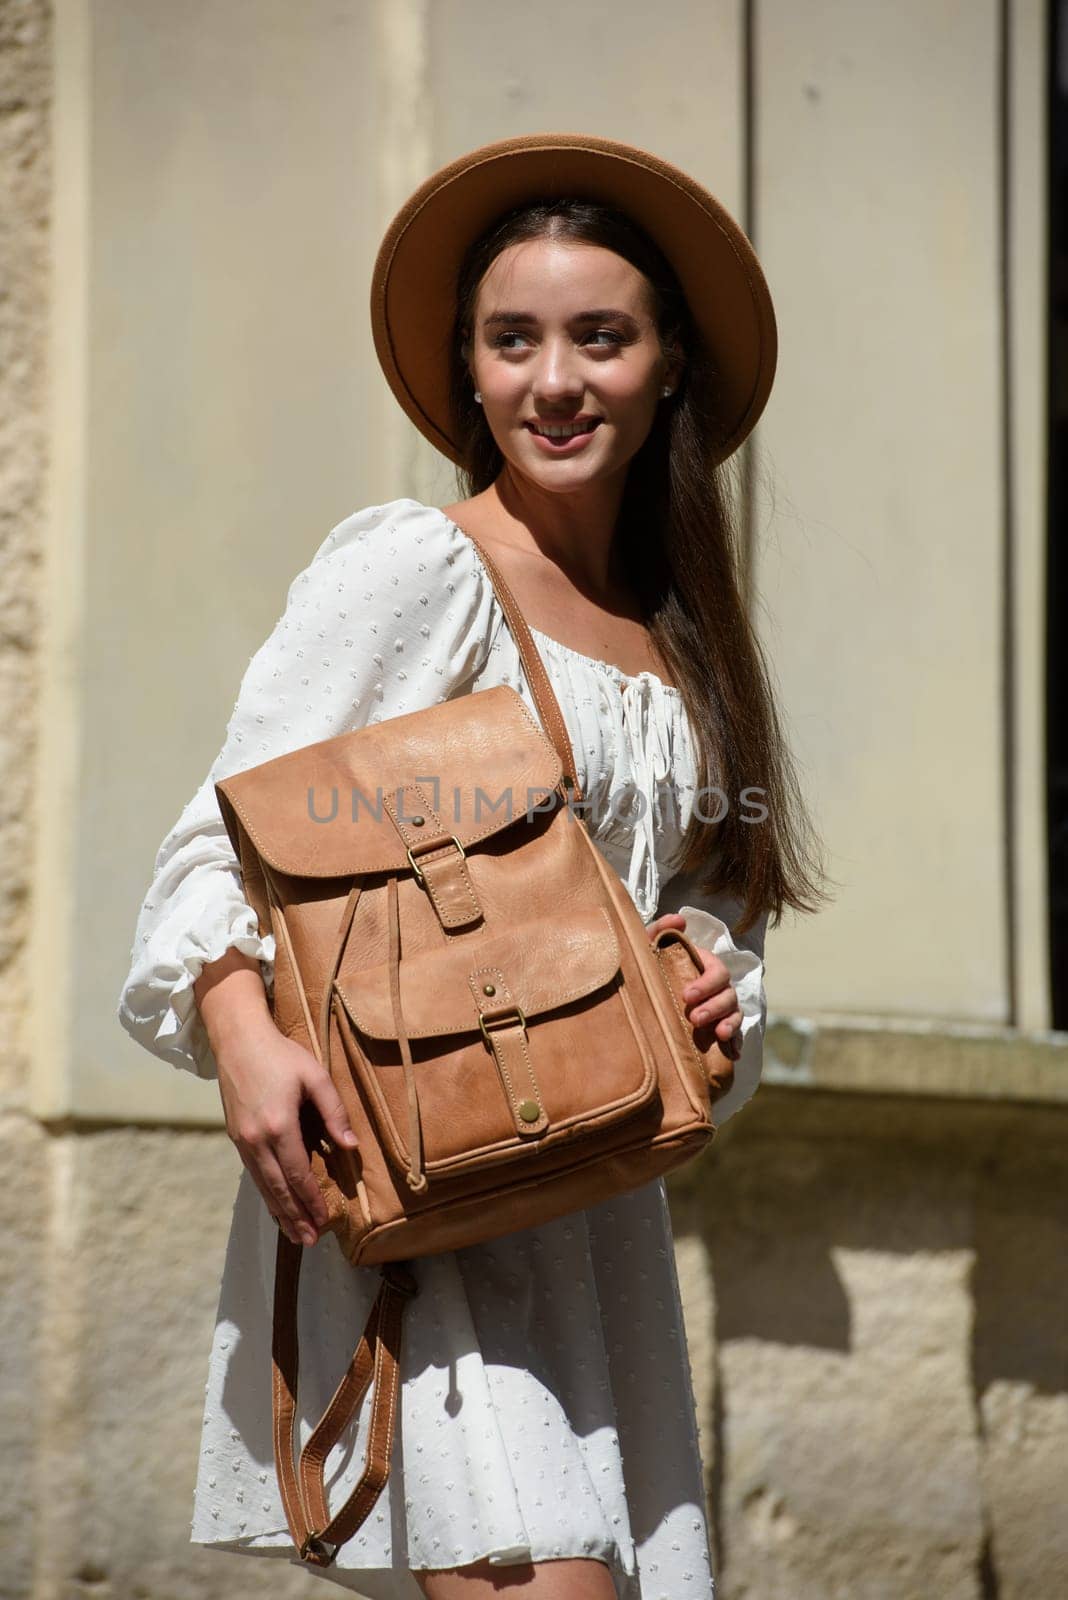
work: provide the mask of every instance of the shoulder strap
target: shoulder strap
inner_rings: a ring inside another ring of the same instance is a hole
[[[480,542],[469,533],[460,529],[475,547],[488,573],[521,657],[522,665],[544,728],[560,756],[564,771],[562,782],[571,789],[576,799],[581,799],[572,747],[558,701],[547,674],[539,652],[520,609],[500,570]]]
[[[276,1259],[274,1316],[272,1404],[275,1465],[290,1534],[303,1562],[313,1566],[330,1567],[338,1550],[366,1520],[389,1476],[400,1384],[401,1323],[406,1300],[418,1291],[413,1273],[402,1261],[384,1264],[379,1290],[355,1353],[324,1414],[295,1463],[296,1400],[299,1368],[297,1322],[298,1291],[302,1248],[291,1243],[279,1229]],[[374,1390],[363,1472],[342,1507],[331,1517],[328,1510],[324,1478],[327,1456],[357,1412],[373,1381]]]

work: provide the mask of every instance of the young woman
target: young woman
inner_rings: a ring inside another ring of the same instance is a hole
[[[215,780],[308,742],[506,682],[534,706],[515,645],[468,531],[491,549],[528,620],[568,723],[591,835],[628,887],[649,929],[685,927],[705,964],[687,999],[690,1024],[710,1030],[738,1067],[718,1121],[756,1087],[765,1014],[762,955],[768,917],[817,907],[824,891],[762,660],[743,607],[722,465],[754,425],[771,387],[775,320],[750,243],[712,197],[677,169],[627,144],[573,135],[544,135],[485,145],[429,178],[394,219],[378,256],[371,295],[376,345],[392,390],[412,420],[457,466],[461,499],[442,510],[405,497],[358,511],[333,530],[292,584],[283,616],[247,668],[221,753],[159,850],[118,1012],[125,1028],[158,1056],[218,1081],[228,1129],[245,1165],[236,1201],[211,1357],[192,1539],[209,1546],[294,1557],[273,1471],[269,1378],[275,1227],[307,1246],[300,1298],[303,1432],[322,1414],[377,1292],[378,1270],[350,1268],[331,1238],[297,1123],[302,1100],[314,1100],[333,1139],[352,1140],[337,1092],[310,1052],[275,1029],[269,1007],[275,949],[247,903],[214,795]],[[320,1575],[375,1600],[471,1600],[513,1589],[532,1600],[709,1600],[713,1587],[696,1423],[664,1185],[660,1180],[614,1201],[478,1246],[416,1261],[420,1292],[408,1307],[392,1472],[371,1516]],[[327,1478],[340,1504],[363,1464],[367,1406]]]

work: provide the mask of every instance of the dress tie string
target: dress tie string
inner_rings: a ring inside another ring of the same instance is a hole
[[[627,884],[644,920],[648,921],[655,913],[659,895],[659,873],[656,860],[656,831],[660,814],[659,784],[671,773],[671,754],[666,731],[672,724],[664,685],[653,675],[640,674],[621,685],[624,735],[630,751],[636,784],[641,794],[641,814],[635,818]]]

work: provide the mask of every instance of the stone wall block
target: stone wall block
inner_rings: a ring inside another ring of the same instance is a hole
[[[33,776],[36,739],[35,710],[39,609],[39,564],[47,462],[47,364],[49,297],[51,14],[46,0],[0,0],[0,709],[0,1039],[0,1105],[23,1104],[27,1059],[18,1042],[28,1002],[25,953],[29,916]]]
[[[38,1505],[38,1529],[48,1557],[33,1600],[70,1600],[245,1600],[306,1595],[313,1579],[284,1559],[252,1560],[190,1544],[189,1534],[207,1365],[225,1246],[241,1165],[226,1136],[212,1132],[124,1129],[69,1135],[68,1225],[56,1246],[66,1287],[67,1381],[53,1401],[52,1436],[61,1439],[61,1400],[76,1406],[77,1428],[72,1447],[53,1461],[54,1485],[50,1503]]]
[[[4,1417],[0,1470],[0,1600],[30,1600],[33,1583],[33,1537],[36,1489],[35,1475],[40,1429],[39,1403],[44,1377],[40,1365],[39,1335],[45,1319],[47,1284],[45,1241],[48,1233],[51,1151],[49,1138],[33,1122],[19,1115],[0,1116],[0,1169],[5,1177],[0,1187],[0,1360],[0,1415]]]

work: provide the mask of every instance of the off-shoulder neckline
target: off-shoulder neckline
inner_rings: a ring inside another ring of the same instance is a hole
[[[647,680],[656,684],[665,694],[681,699],[681,691],[677,686],[668,684],[654,672],[646,668],[635,674],[628,674],[614,663],[582,653],[549,635],[529,622],[528,629],[536,639],[567,656],[586,665],[599,669],[609,675],[621,685]],[[474,542],[467,533],[438,507],[431,507],[447,525],[470,545],[474,558],[486,577],[487,581],[491,581]]]

